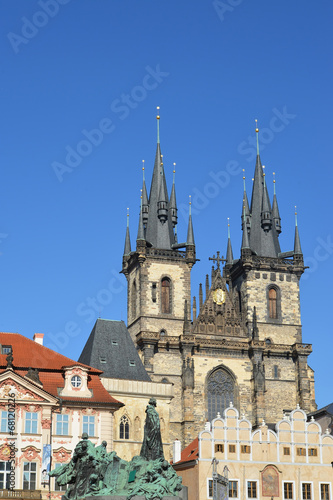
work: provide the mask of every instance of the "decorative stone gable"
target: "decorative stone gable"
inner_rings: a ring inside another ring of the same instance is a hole
[[[247,337],[247,333],[241,321],[241,318],[234,307],[231,295],[228,290],[225,279],[221,275],[220,269],[213,270],[213,275],[212,284],[205,301],[200,309],[199,314],[193,326],[193,333],[198,334],[217,335],[225,337]]]
[[[69,367],[64,367],[65,377],[65,387],[61,390],[59,395],[63,397],[84,398],[91,398],[93,393],[87,388],[88,376],[88,369],[78,365]]]

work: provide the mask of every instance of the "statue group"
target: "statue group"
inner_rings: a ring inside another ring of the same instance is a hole
[[[62,486],[68,485],[63,500],[74,500],[91,496],[124,496],[129,500],[136,496],[142,496],[148,500],[161,499],[165,496],[178,496],[182,488],[181,480],[172,467],[164,458],[161,436],[159,416],[156,410],[156,400],[151,398],[146,409],[146,418],[144,430],[144,437],[140,455],[135,457],[129,462],[122,459],[114,452],[107,453],[106,448],[107,444],[104,440],[97,448],[88,438],[88,434],[83,433],[81,441],[77,444],[70,462],[52,471],[49,475],[56,478],[57,483]]]

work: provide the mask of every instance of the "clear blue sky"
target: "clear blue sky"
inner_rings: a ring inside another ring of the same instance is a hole
[[[156,145],[156,105],[161,107],[161,147],[170,188],[172,177],[172,163],[176,161],[176,191],[180,209],[179,240],[185,240],[188,196],[193,195],[193,219],[198,259],[192,274],[192,295],[198,295],[198,284],[212,268],[207,258],[218,250],[225,254],[228,216],[230,220],[234,256],[238,258],[241,238],[242,167],[246,170],[247,189],[250,193],[254,166],[254,118],[259,119],[261,155],[272,195],[272,171],[276,172],[276,186],[282,222],[281,247],[284,252],[293,248],[294,226],[294,205],[297,205],[300,236],[306,263],[311,267],[301,285],[301,305],[304,342],[314,344],[309,364],[315,371],[317,403],[320,408],[332,401],[332,299],[333,265],[332,188],[332,8],[331,2],[242,0],[194,1],[39,0],[0,0],[1,111],[0,126],[0,262],[1,330],[20,333],[31,338],[35,332],[45,333],[45,344],[77,360],[97,317],[126,320],[126,281],[120,273],[126,224],[126,210],[129,206],[132,246],[136,239],[143,158],[150,181]]]

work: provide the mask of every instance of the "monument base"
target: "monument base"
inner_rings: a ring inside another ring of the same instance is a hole
[[[124,495],[107,495],[105,496],[98,495],[94,496],[88,496],[83,500],[126,500],[128,496]],[[179,492],[179,496],[164,496],[163,495],[162,500],[188,500],[188,488],[184,485],[181,492]],[[141,495],[139,496],[135,495],[131,500],[146,500],[146,497]],[[157,498],[153,500],[160,500],[160,497],[155,497]]]

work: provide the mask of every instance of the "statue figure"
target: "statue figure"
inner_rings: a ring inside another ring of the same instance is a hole
[[[7,364],[7,368],[12,368],[13,366],[13,354],[12,349],[8,354],[6,358]]]
[[[160,423],[159,416],[156,410],[156,398],[151,398],[147,406],[146,411],[146,419],[144,429],[144,437],[142,446],[140,456],[148,460],[164,459],[164,456],[162,442],[160,428]]]

